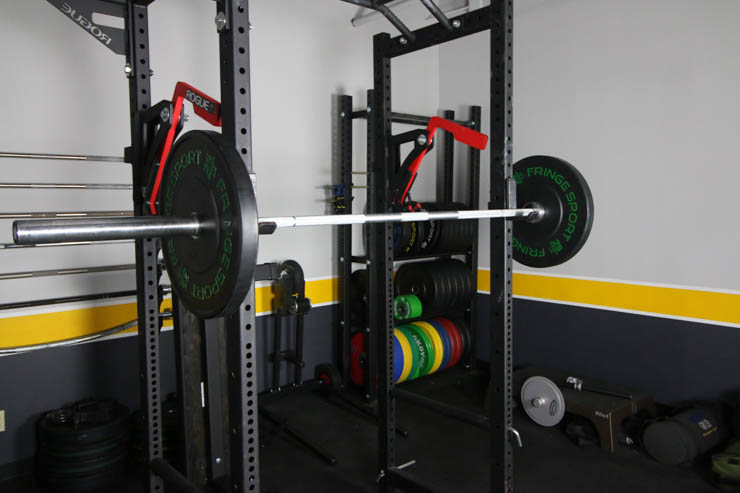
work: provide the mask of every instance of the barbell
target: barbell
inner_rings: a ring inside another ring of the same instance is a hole
[[[586,181],[573,166],[562,160],[546,156],[536,156],[519,161],[514,168],[519,208],[430,212],[405,212],[303,216],[258,217],[255,196],[251,180],[238,152],[230,142],[216,131],[189,131],[178,139],[166,163],[162,183],[158,216],[18,221],[13,223],[13,238],[16,244],[41,244],[86,241],[103,241],[144,238],[161,238],[164,261],[176,294],[191,311],[202,318],[228,315],[236,310],[246,295],[252,283],[257,260],[259,234],[269,234],[280,228],[293,227],[504,218],[518,220],[513,242],[514,258],[522,263],[538,267],[556,265],[575,255],[587,239],[593,219],[593,200]]]

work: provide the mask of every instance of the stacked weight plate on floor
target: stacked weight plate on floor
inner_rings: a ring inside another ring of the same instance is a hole
[[[423,321],[418,321],[396,327],[393,333],[394,357],[394,379],[396,383],[413,380],[452,367],[465,360],[470,353],[471,340],[468,326],[461,320],[452,320],[442,317]],[[351,339],[351,379],[357,385],[364,385],[367,371],[367,333],[362,331],[354,334]]]
[[[425,315],[441,314],[467,308],[475,293],[475,283],[472,271],[464,262],[453,259],[444,259],[430,262],[415,262],[402,265],[395,276],[394,287],[397,296],[408,295],[412,294],[419,298]]]
[[[46,413],[41,419],[38,426],[39,447],[38,452],[38,466],[39,480],[48,491],[77,492],[97,490],[115,481],[123,470],[128,450],[129,434],[129,413],[126,407],[111,400],[89,400],[78,402],[71,406]]]
[[[179,435],[180,423],[177,412],[177,402],[175,394],[170,394],[162,404],[162,449],[164,458],[170,463],[175,463],[178,459],[178,454],[180,450],[180,439]],[[144,464],[147,459],[147,438],[146,419],[143,411],[138,410],[131,414],[131,444],[130,448],[132,461],[137,464]]]

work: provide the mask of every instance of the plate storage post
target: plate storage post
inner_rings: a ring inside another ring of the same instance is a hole
[[[490,492],[507,493],[513,491],[513,462],[509,430],[512,423],[512,311],[512,220],[490,220],[490,264],[491,268],[490,285],[490,365],[492,405],[490,409]],[[512,0],[493,0],[490,7],[491,77],[491,130],[490,141],[491,163],[489,208],[516,207],[510,200],[512,165],[512,45],[513,15]]]
[[[229,490],[239,493],[260,491],[258,428],[256,313],[254,286],[253,285],[236,313],[219,321],[225,326],[227,343],[224,349],[228,369],[224,388],[228,389],[228,402],[229,468]],[[255,184],[255,177],[252,166],[252,143],[250,81],[249,0],[221,0],[217,3],[217,15],[225,15],[225,24],[219,35],[222,117],[222,135],[232,140]]]
[[[338,269],[340,282],[341,304],[341,315],[338,330],[339,334],[337,354],[342,358],[339,362],[343,386],[348,385],[350,378],[350,339],[352,327],[351,306],[351,285],[350,280],[352,272],[352,225],[339,226],[338,236],[339,240],[339,258]],[[339,179],[344,196],[343,203],[343,209],[335,209],[336,214],[351,214],[353,198],[352,179],[352,141],[353,137],[352,96],[342,95],[338,97],[337,116],[339,153],[338,157],[340,174]]]
[[[162,457],[162,427],[160,383],[160,352],[159,281],[160,273],[157,259],[159,248],[159,240],[148,238],[136,240],[135,245],[137,297],[139,373],[140,385],[140,404],[146,419],[147,448],[146,455],[148,463]],[[141,187],[146,183],[147,175],[145,156],[148,142],[153,138],[153,129],[139,125],[139,113],[148,109],[151,105],[148,12],[147,6],[128,1],[125,19],[127,34],[126,61],[131,70],[129,74],[129,86],[132,150],[131,156],[134,211],[134,215],[144,215],[146,205],[141,193]],[[147,468],[144,477],[143,491],[152,493],[163,490],[163,481]]]
[[[375,339],[377,346],[378,390],[378,463],[380,491],[390,493],[393,489],[389,471],[395,464],[395,400],[392,394],[394,384],[393,373],[393,352],[392,333],[394,321],[393,316],[393,270],[392,225],[388,223],[378,223],[370,226],[369,271],[369,306],[378,309],[371,309],[369,315],[370,341]],[[369,202],[370,213],[383,213],[388,211],[388,176],[393,164],[389,161],[391,134],[391,59],[381,48],[391,36],[385,33],[374,36],[374,95],[367,127],[372,126],[375,147],[374,160],[368,164],[371,168]],[[368,374],[373,374],[373,368],[369,368]]]

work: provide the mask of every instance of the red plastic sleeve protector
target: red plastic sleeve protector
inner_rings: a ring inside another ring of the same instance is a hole
[[[173,107],[172,123],[170,127],[163,147],[156,178],[153,187],[149,203],[152,215],[157,215],[156,204],[157,199],[166,161],[170,153],[182,111],[183,103],[185,99],[189,100],[193,105],[195,113],[208,122],[215,126],[221,126],[222,122],[220,103],[216,100],[186,83],[182,82],[177,82],[173,96]]]
[[[451,133],[455,139],[460,142],[480,150],[484,150],[487,146],[488,136],[476,131],[440,117],[435,116],[430,119],[427,126],[427,130],[429,137],[428,146],[431,146],[436,130],[440,128]],[[399,201],[402,205],[414,181],[419,168],[428,150],[428,147],[419,155],[409,168],[411,173],[411,177]]]

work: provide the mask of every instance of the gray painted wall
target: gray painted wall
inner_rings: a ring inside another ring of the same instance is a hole
[[[123,403],[132,411],[139,408],[137,337],[125,337],[75,346],[0,357],[0,392],[6,413],[6,431],[0,435],[0,466],[32,457],[36,447],[35,424],[43,412],[86,398],[113,398]],[[333,356],[333,333],[335,305],[314,308],[305,318],[305,359],[304,378],[310,379],[317,364],[331,361]],[[271,368],[267,356],[272,352],[273,316],[263,316],[256,319],[259,333],[259,359],[258,376],[261,392],[271,380]],[[171,330],[161,334],[162,388],[163,397],[175,390],[176,382],[173,335]],[[293,343],[295,321],[286,316],[283,326],[283,348]],[[292,367],[283,362],[281,376],[283,385],[293,376]]]
[[[736,184],[740,181],[737,136],[740,125],[740,66],[737,62],[740,40],[736,21],[740,16],[740,2],[729,0],[628,0],[617,2],[602,0],[518,0],[514,1],[513,123],[514,160],[537,154],[551,154],[568,160],[584,174],[594,193],[596,216],[591,237],[581,252],[567,263],[544,271],[550,273],[740,291],[740,262],[730,253],[740,250],[739,219],[715,213],[717,209],[735,210]],[[457,107],[488,100],[489,34],[483,33],[440,46],[440,105]],[[482,206],[488,193],[488,156],[483,153],[481,185]],[[481,266],[488,266],[487,244],[481,243]],[[490,111],[483,107],[483,132],[489,129]],[[481,221],[481,238],[486,238],[487,224]],[[516,264],[517,271],[532,270]]]
[[[735,328],[552,303],[514,299],[514,362],[516,367],[532,364],[571,372],[576,376],[588,376],[650,392],[656,400],[666,403],[698,399],[718,399],[729,393],[740,391],[740,375],[736,348],[740,347],[740,331]],[[478,357],[488,361],[488,311],[484,309],[478,312]],[[488,296],[479,294],[479,306],[484,306]]]
[[[740,263],[734,253],[740,250],[737,215],[723,217],[712,212],[718,207],[733,210],[740,175],[736,136],[740,127],[740,67],[738,63],[740,2],[728,0],[628,0],[617,2],[602,0],[518,0],[514,2],[513,123],[514,160],[536,154],[550,154],[569,160],[586,176],[594,195],[596,215],[592,233],[583,250],[567,263],[537,273],[718,289],[740,294]],[[515,301],[515,362],[548,365],[641,387],[666,401],[714,396],[740,386],[740,364],[733,348],[740,347],[740,329],[532,301]],[[457,107],[488,100],[489,34],[483,33],[440,46],[440,105]],[[488,223],[481,222],[480,267],[488,267]],[[481,206],[488,197],[488,153],[482,155]],[[480,334],[487,339],[487,313],[480,313]],[[490,110],[483,107],[483,132],[489,129]],[[516,272],[534,270],[515,263]],[[456,157],[466,159],[462,149]],[[487,356],[485,344],[478,347]]]

